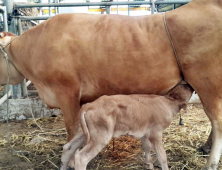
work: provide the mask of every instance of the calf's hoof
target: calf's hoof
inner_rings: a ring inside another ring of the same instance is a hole
[[[63,163],[61,163],[60,168],[60,170],[74,170],[74,168],[68,166],[68,167],[63,165]]]
[[[73,169],[74,170],[75,165],[74,164],[74,158],[73,158],[69,161],[68,166],[69,168],[73,168],[68,170],[71,170]]]
[[[61,167],[60,170],[74,170],[74,168],[66,167],[68,168]]]
[[[152,163],[146,163],[145,166],[146,169],[149,170],[154,170],[154,167]]]

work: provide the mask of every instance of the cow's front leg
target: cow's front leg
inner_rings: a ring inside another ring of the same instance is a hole
[[[206,165],[206,169],[209,170],[215,170],[217,169],[221,154],[222,150],[222,102],[221,98],[215,98],[210,100],[210,101],[206,98],[202,98],[202,102],[204,107],[204,109],[210,120],[211,121],[213,133],[212,134],[212,148]]]
[[[211,150],[212,144],[212,135],[213,137],[212,133],[213,135],[213,130],[211,130],[211,132],[206,143],[202,146],[199,148],[198,149],[199,151],[203,151],[204,153],[209,154]]]
[[[75,136],[78,131],[79,124],[80,120],[80,112],[79,114],[80,108],[80,104],[78,92],[75,92],[78,94],[74,95],[70,96],[71,95],[63,96],[60,99],[60,107],[63,115],[64,121],[68,135],[68,141],[69,141]]]
[[[80,112],[79,114],[80,108],[80,104],[79,98],[80,100],[79,93],[80,92],[76,92],[72,95],[68,94],[67,96],[63,95],[60,96],[60,107],[63,114],[64,121],[68,135],[68,141],[69,141],[75,136],[78,131],[79,124],[80,120]],[[75,158],[71,159],[68,166],[71,168],[74,168],[74,159]]]
[[[219,86],[219,82],[214,84],[210,83],[211,87],[206,88],[206,86],[202,86],[205,87],[202,92],[201,90],[199,94],[202,103],[203,105],[204,110],[206,113],[211,122],[212,128],[212,132],[210,136],[212,136],[212,148],[206,164],[205,169],[210,170],[215,170],[217,169],[221,154],[222,150],[222,95],[221,90],[220,92],[221,87],[216,87],[212,86],[213,85],[217,85]],[[208,139],[208,143],[210,140],[211,139]]]
[[[206,169],[209,170],[217,170],[222,150],[222,120],[220,117],[220,121],[218,117],[218,120],[213,120],[212,123],[212,128],[214,132],[212,135],[212,148],[206,165]]]

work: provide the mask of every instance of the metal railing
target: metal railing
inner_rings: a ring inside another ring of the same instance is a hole
[[[159,1],[155,1],[149,0],[151,1],[133,1],[123,2],[119,1],[109,2],[96,2],[78,3],[45,3],[27,4],[21,4],[15,3],[14,6],[16,8],[26,8],[43,7],[75,7],[92,6],[104,6],[121,5],[143,5],[148,4],[146,5],[159,4],[185,4],[191,1],[192,0],[169,0]]]
[[[74,7],[95,6],[105,6],[106,8],[106,13],[109,14],[110,12],[110,7],[114,5],[118,6],[121,5],[128,5],[128,10],[129,10],[130,9],[130,5],[150,5],[151,9],[151,15],[152,13],[153,15],[155,6],[161,4],[185,4],[190,2],[192,0],[162,0],[156,1],[152,0],[146,1],[126,1],[102,2],[95,2],[75,3],[44,3],[28,4],[24,4],[14,3],[14,0],[5,0],[3,1],[5,6],[0,6],[0,9],[3,13],[4,27],[4,31],[9,31],[21,36],[22,32],[21,25],[21,21],[45,20],[49,19],[52,16],[13,16],[13,13],[14,9],[25,8],[34,8],[39,7],[37,8],[48,7]],[[25,81],[20,84],[20,86],[14,86],[11,90],[13,97],[13,98],[17,98],[19,96],[27,96],[27,92],[26,83]],[[10,18],[11,20],[9,23],[9,28],[7,22],[7,18]],[[128,15],[129,15],[129,11],[128,11]],[[9,17],[7,17],[7,13]],[[20,87],[20,91],[18,90]],[[16,94],[20,93],[20,95]],[[41,2],[41,0],[38,1]],[[23,93],[21,93],[22,90]]]
[[[153,15],[154,11],[154,7],[155,5],[164,4],[185,4],[190,2],[192,0],[171,0],[157,1],[151,0],[149,1],[133,1],[123,2],[119,1],[109,2],[95,2],[77,3],[45,3],[27,4],[21,4],[15,3],[14,6],[16,8],[26,8],[45,7],[75,7],[94,6],[106,6],[108,10],[105,11],[109,14],[110,12],[110,6],[117,5],[129,5],[127,6],[134,5],[150,5],[151,7],[151,12]],[[38,17],[30,16],[22,16],[21,19],[22,21],[37,20],[46,20],[50,18],[52,16],[36,16]]]

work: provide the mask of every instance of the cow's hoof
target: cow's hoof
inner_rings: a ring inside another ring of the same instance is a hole
[[[211,146],[209,145],[205,145],[203,146],[198,148],[197,150],[201,152],[203,152],[203,154],[209,154],[211,151]]]
[[[68,167],[67,170],[76,170],[74,168],[70,167]]]
[[[216,164],[211,165],[210,167],[206,167],[202,170],[218,170],[218,165]]]

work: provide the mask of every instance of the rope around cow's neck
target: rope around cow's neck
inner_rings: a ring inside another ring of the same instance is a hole
[[[9,66],[9,62],[16,68],[14,64],[9,58],[7,54],[4,50],[4,49],[10,45],[18,36],[14,36],[5,46],[1,47],[0,48],[0,49],[3,54],[3,59],[4,57],[7,63],[7,67],[8,73],[10,73]],[[38,124],[34,116],[31,105],[31,102],[29,102],[29,106],[30,104],[32,118],[34,119],[35,123],[40,130],[42,130],[41,126]],[[7,89],[7,101],[8,103],[8,96],[9,98],[8,94],[8,90],[10,89]],[[9,79],[7,83],[7,88],[9,87]],[[10,78],[10,74],[8,74],[8,78]],[[29,97],[27,96],[29,101],[30,101]],[[9,109],[7,107],[7,113]],[[8,116],[7,121],[9,118]]]
[[[163,19],[165,28],[170,41],[171,45],[173,49],[174,54],[179,68],[180,72],[182,78],[180,82],[183,80],[185,80],[182,70],[182,68],[178,57],[177,52],[172,39],[170,32],[167,25],[166,17],[166,13],[164,11],[163,15]],[[181,111],[180,113],[179,111],[180,115],[179,125],[183,125],[182,116]]]
[[[8,97],[9,99],[9,93],[8,95],[9,89],[10,74],[9,63],[9,59],[7,54],[1,46],[0,49],[3,54],[4,59],[5,57],[7,68],[7,84],[6,88],[7,98],[7,134],[6,139],[7,137],[8,146],[12,152],[19,153],[30,153],[27,151],[17,151],[11,146],[10,139],[10,135],[9,120],[9,101]]]
[[[8,94],[9,90],[10,74],[9,63],[11,63],[15,68],[15,66],[11,60],[9,58],[7,54],[4,50],[7,46],[11,44],[13,40],[17,38],[18,37],[14,37],[12,40],[3,47],[0,47],[1,52],[3,53],[3,57],[6,61],[7,69],[7,84],[6,88],[7,94],[6,93],[7,97],[7,134],[6,139],[7,137],[8,146],[12,152],[19,154],[24,153],[30,153],[27,151],[16,151],[11,145],[10,140],[10,136],[9,119],[9,92]],[[34,121],[37,126],[40,130],[44,130],[43,129],[37,122],[34,116],[31,105],[31,102],[30,102],[29,103],[31,110],[31,114]],[[28,98],[29,102],[30,100],[28,96]],[[48,129],[46,130],[50,130],[52,129]]]
[[[163,15],[163,19],[165,28],[170,41],[171,45],[173,49],[174,54],[179,68],[182,79],[183,80],[184,79],[184,75],[183,74],[181,65],[178,57],[177,52],[172,39],[170,32],[167,25],[166,17],[166,13],[164,11]]]

